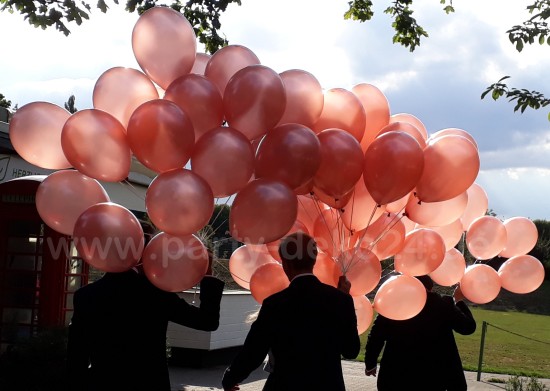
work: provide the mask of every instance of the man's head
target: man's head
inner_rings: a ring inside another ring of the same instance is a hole
[[[279,255],[282,261],[284,271],[291,280],[296,275],[303,273],[311,273],[315,264],[317,253],[317,246],[315,241],[313,238],[302,232],[296,232],[285,237],[281,242],[279,248]]]

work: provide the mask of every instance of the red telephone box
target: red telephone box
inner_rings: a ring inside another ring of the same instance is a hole
[[[72,300],[74,291],[88,282],[88,265],[79,258],[70,237],[59,233],[48,227],[41,219],[35,205],[35,194],[39,185],[46,176],[31,176],[14,179],[0,184],[0,348],[1,352],[18,337],[32,336],[42,328],[68,325],[72,311]]]

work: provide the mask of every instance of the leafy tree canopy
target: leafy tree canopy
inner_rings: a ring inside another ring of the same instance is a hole
[[[127,0],[125,7],[126,11],[142,13],[153,6],[166,5],[184,14],[192,25],[199,40],[204,45],[207,52],[212,53],[229,43],[221,32],[220,15],[226,11],[228,5],[233,3],[241,5],[241,0],[189,0],[185,2],[177,0],[168,5],[160,0]],[[53,26],[67,36],[70,32],[67,23],[74,22],[79,25],[90,16],[92,8],[90,4],[82,0],[0,0],[0,11],[19,12],[33,25],[44,29]],[[547,21],[550,16],[550,0],[533,0],[532,4],[528,5],[527,9],[532,16],[521,24],[512,27],[507,31],[511,43],[521,52],[525,45],[536,43],[550,45],[550,30]],[[429,36],[427,31],[414,19],[413,0],[385,0],[390,3],[384,12],[392,17],[392,26],[394,30],[393,43],[401,44],[412,52],[420,45],[422,39]],[[506,76],[487,88],[481,96],[482,100],[489,94],[495,100],[503,97],[516,103],[514,110],[523,112],[527,108],[538,109],[550,105],[550,100],[538,91],[511,87],[504,83],[510,76]],[[348,0],[349,9],[343,14],[343,18],[363,22],[371,20],[374,15],[373,0]],[[438,0],[446,14],[454,12],[452,0]],[[109,7],[105,0],[98,0],[96,8],[105,13]],[[113,0],[113,4],[118,4],[118,0]]]
[[[2,94],[0,92],[0,107],[3,107],[9,109],[11,108],[11,101],[6,99],[6,97]]]
[[[221,14],[226,10],[228,5],[232,3],[241,4],[241,0],[189,0],[185,2],[176,0],[170,4],[155,0],[127,0],[125,8],[129,13],[137,12],[141,14],[151,7],[163,5],[169,6],[185,15],[194,28],[195,32],[201,43],[205,45],[206,50],[211,53],[228,44],[227,40],[219,35],[221,26],[219,19]],[[90,18],[92,7],[87,1],[79,0],[0,0],[0,11],[17,12],[23,15],[31,25],[45,29],[52,26],[66,35],[70,35],[69,23],[73,22],[79,25]],[[105,0],[98,0],[95,7],[105,14],[109,8]],[[113,4],[119,4],[119,0],[113,0]]]

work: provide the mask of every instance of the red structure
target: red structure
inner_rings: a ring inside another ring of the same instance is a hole
[[[26,337],[36,334],[40,329],[58,326],[63,327],[70,321],[72,308],[72,296],[75,290],[88,282],[88,265],[79,258],[70,238],[51,229],[40,218],[35,205],[35,194],[38,186],[46,176],[29,176],[11,180],[0,184],[0,332],[1,352],[18,337]]]

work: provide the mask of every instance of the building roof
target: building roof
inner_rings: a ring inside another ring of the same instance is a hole
[[[15,151],[9,137],[9,127],[8,123],[0,121],[0,153],[10,153]]]

